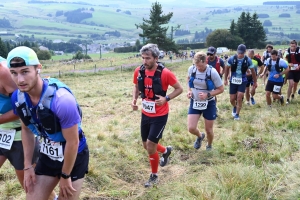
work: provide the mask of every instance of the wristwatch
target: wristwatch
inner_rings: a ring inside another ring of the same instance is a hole
[[[167,99],[165,100],[170,101],[171,100],[168,95],[164,97]]]
[[[211,96],[210,92],[207,93],[207,98],[210,98]]]
[[[70,175],[68,175],[62,172],[61,175],[62,178],[66,179],[70,178]]]

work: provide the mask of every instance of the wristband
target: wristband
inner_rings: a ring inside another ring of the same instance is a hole
[[[25,171],[30,169],[34,167],[33,166],[32,164],[30,167],[22,169]]]

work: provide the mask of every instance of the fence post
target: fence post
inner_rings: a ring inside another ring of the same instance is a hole
[[[59,69],[59,78],[61,78],[61,74]]]
[[[75,70],[75,63],[74,65],[74,72]]]
[[[95,63],[94,69],[94,73],[96,73],[96,65]]]
[[[122,64],[121,66],[121,73],[122,71]]]

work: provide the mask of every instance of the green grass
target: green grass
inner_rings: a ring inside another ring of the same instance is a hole
[[[150,4],[125,4],[120,1],[115,1],[108,7],[104,7],[96,5],[92,6],[86,6],[77,4],[29,4],[25,1],[19,1],[17,2],[10,2],[3,3],[4,7],[0,11],[3,17],[10,19],[12,25],[15,29],[9,30],[14,33],[23,34],[30,36],[34,34],[36,38],[63,39],[67,41],[76,37],[80,34],[85,39],[91,34],[103,34],[108,31],[113,31],[117,30],[121,32],[122,38],[110,38],[107,42],[111,43],[128,41],[129,38],[134,41],[138,38],[138,34],[142,31],[140,29],[136,29],[135,24],[142,23],[142,18],[149,19]],[[191,34],[184,36],[175,36],[174,40],[183,39],[193,39],[195,31],[202,32],[205,28],[214,29],[223,28],[228,29],[232,19],[237,20],[241,13],[233,10],[234,7],[229,7],[226,9],[232,9],[230,13],[212,15],[211,11],[224,8],[203,8],[199,9],[194,7],[188,6],[185,8],[174,6],[164,5],[163,8],[164,13],[173,12],[173,17],[168,25],[169,29],[168,33],[170,33],[170,27],[180,24],[182,29],[190,30]],[[274,6],[247,6],[250,10],[251,14],[255,12],[259,14],[265,13],[271,16],[268,18],[260,19],[262,23],[266,20],[271,20],[274,27],[281,27],[285,34],[299,32],[295,29],[300,25],[298,18],[300,15],[296,13],[296,9],[286,11],[282,6],[278,9]],[[65,17],[55,17],[56,10],[69,11],[83,7],[89,9],[92,7],[94,8],[93,18],[84,20],[87,22],[94,22],[99,25],[102,24],[104,27],[67,23]],[[287,38],[280,38],[268,35],[268,40],[290,40]],[[291,14],[291,18],[281,18],[277,17],[282,13],[287,13]],[[122,12],[128,10],[133,14],[128,16]],[[274,32],[281,32],[281,30],[272,30],[272,27],[268,27],[269,31]],[[116,9],[121,9],[121,12],[117,13]],[[47,14],[52,14],[53,17],[48,17]]]
[[[170,101],[170,113],[161,144],[174,146],[169,165],[163,168],[159,168],[160,181],[158,187],[146,189],[142,186],[149,176],[150,170],[149,163],[146,151],[142,148],[140,134],[140,112],[131,110],[130,104],[133,85],[132,80],[133,68],[122,71],[101,71],[97,73],[83,74],[67,74],[59,78],[70,86],[83,110],[83,128],[87,136],[90,150],[90,158],[89,173],[86,177],[80,199],[94,198],[137,199],[143,200],[154,199],[200,199],[207,200],[214,199],[218,200],[229,199],[253,199],[257,200],[278,199],[300,199],[299,185],[300,181],[300,159],[299,110],[300,98],[297,94],[291,105],[282,106],[274,102],[272,110],[266,108],[264,89],[261,79],[255,97],[257,104],[253,106],[247,106],[243,104],[240,121],[234,121],[231,116],[231,106],[229,102],[228,86],[218,98],[219,116],[215,122],[214,131],[213,152],[206,152],[204,147],[196,151],[193,147],[195,137],[187,132],[187,111],[189,102],[186,96],[186,77],[187,69],[191,64],[191,60],[166,65],[173,71],[184,88],[183,94]],[[1,199],[24,199],[24,193],[20,187],[10,164],[6,162],[0,170],[0,183]],[[202,116],[198,125],[200,131],[205,130]],[[54,66],[52,70],[58,70],[66,66]],[[282,91],[285,96],[288,88],[285,84]],[[129,60],[123,60],[123,64],[129,64]],[[205,147],[206,139],[203,144]],[[171,87],[168,92],[172,91]]]

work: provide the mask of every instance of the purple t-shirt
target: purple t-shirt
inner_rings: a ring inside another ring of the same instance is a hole
[[[74,97],[71,93],[64,88],[59,88],[61,89],[58,89],[52,103],[51,109],[53,112],[58,118],[62,128],[64,129],[69,128],[77,124],[81,121],[81,118],[79,114],[75,98]]]

